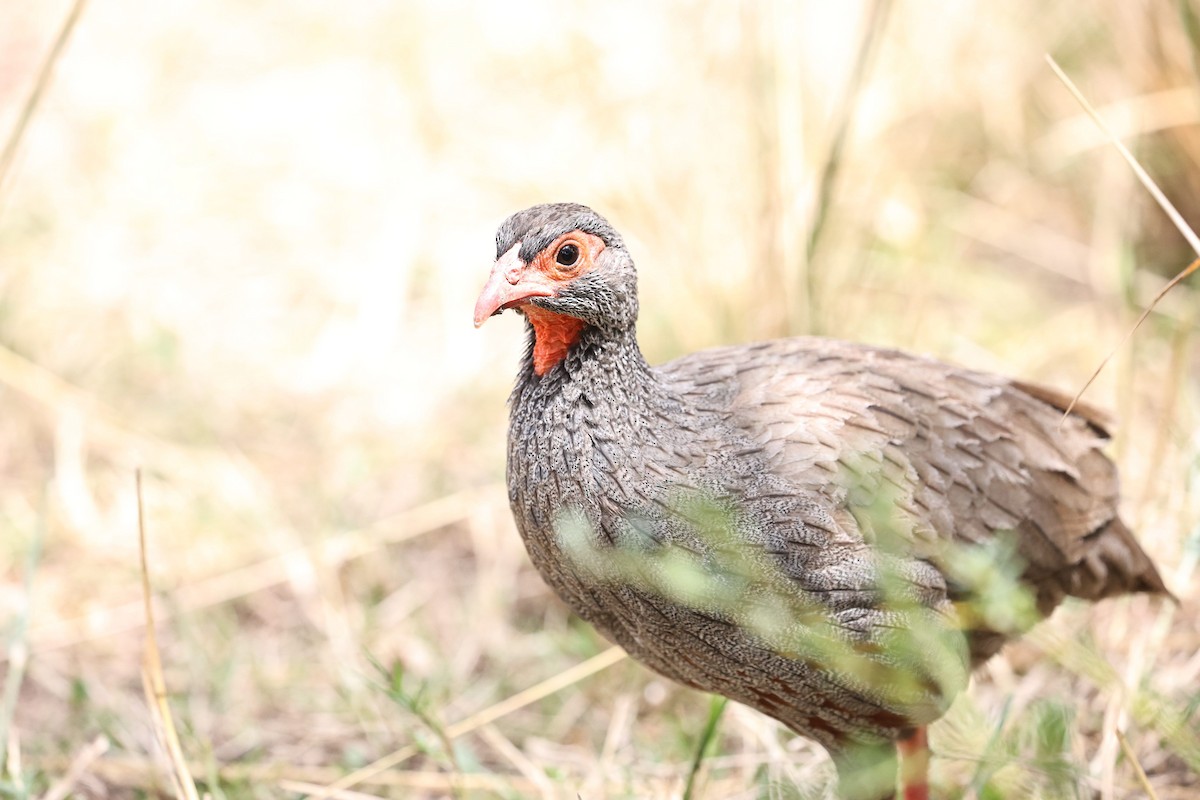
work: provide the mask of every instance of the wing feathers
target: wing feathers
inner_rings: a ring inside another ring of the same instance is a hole
[[[1117,515],[1118,483],[1115,465],[1100,451],[1107,439],[1108,416],[1088,405],[1078,405],[1064,421],[1061,413],[1071,399],[1053,389],[970,371],[895,351],[830,340],[803,338],[698,353],[665,366],[661,373],[685,393],[704,394],[707,386],[721,384],[730,421],[763,456],[773,473],[803,495],[819,495],[842,507],[829,513],[867,537],[881,524],[870,509],[883,497],[911,529],[906,535],[920,554],[921,540],[982,543],[1004,532],[1012,533],[1039,603],[1048,612],[1066,593],[1091,599],[1129,591],[1166,591],[1156,570]]]

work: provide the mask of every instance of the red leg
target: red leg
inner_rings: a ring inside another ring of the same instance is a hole
[[[903,800],[929,800],[928,773],[930,753],[929,752],[926,728],[922,726],[897,742],[897,748],[900,754],[900,783]]]

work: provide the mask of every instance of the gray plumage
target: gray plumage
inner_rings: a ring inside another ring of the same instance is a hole
[[[509,218],[497,234],[498,257],[519,242],[525,263],[562,234],[577,229],[601,237],[605,246],[593,268],[551,297],[533,297],[531,304],[588,322],[563,360],[539,377],[527,351],[511,399],[507,478],[514,517],[536,569],[573,609],[639,660],[670,679],[752,705],[839,754],[854,742],[886,742],[941,716],[974,668],[1033,620],[992,614],[976,600],[1006,574],[1034,616],[1047,614],[1068,595],[1092,600],[1128,592],[1166,592],[1154,566],[1117,515],[1118,481],[1114,464],[1101,452],[1107,436],[1099,414],[1083,407],[1060,423],[1065,399],[1044,389],[897,351],[819,338],[797,338],[697,352],[659,367],[648,366],[636,343],[636,273],[619,235],[600,216],[580,205],[538,206]],[[977,553],[987,553],[991,571],[972,568]]]

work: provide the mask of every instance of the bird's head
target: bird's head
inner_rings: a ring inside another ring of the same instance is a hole
[[[615,334],[633,330],[637,318],[636,271],[619,233],[602,217],[582,204],[560,203],[534,206],[509,217],[496,231],[497,257],[489,278],[475,305],[474,322],[478,328],[491,316],[510,308],[523,312],[534,328],[534,368],[540,376],[561,360],[587,326]]]

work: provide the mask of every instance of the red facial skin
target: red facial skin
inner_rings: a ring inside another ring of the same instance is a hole
[[[533,356],[533,364],[535,375],[542,376],[565,358],[569,350],[577,341],[586,323],[576,318],[551,312],[533,305],[526,305],[520,308],[534,327],[535,337]]]
[[[518,256],[520,242],[498,259],[475,307],[474,321],[477,328],[489,317],[505,309],[515,308],[525,314],[533,326],[535,338],[533,361],[535,374],[542,376],[563,360],[586,326],[585,322],[577,318],[543,309],[527,302],[534,297],[555,297],[561,288],[592,269],[605,244],[599,237],[576,230],[561,236],[544,249],[527,265]],[[574,244],[579,250],[578,260],[568,265],[559,264],[556,257],[566,244]]]

